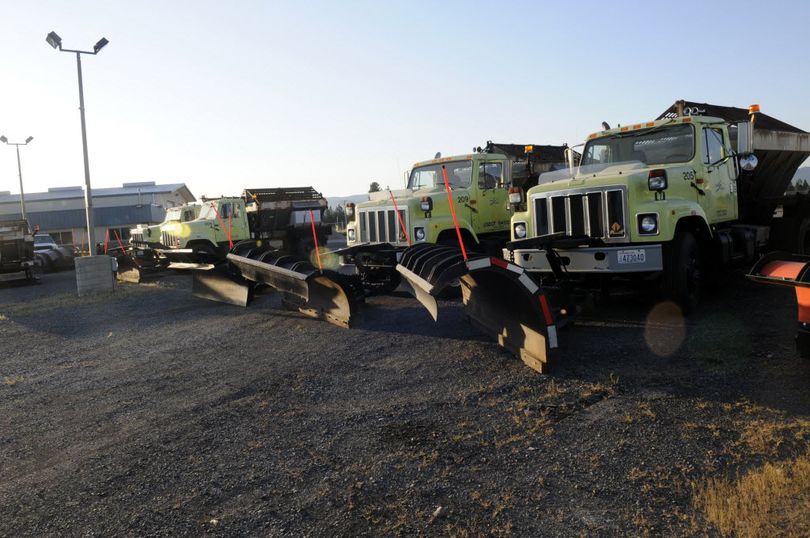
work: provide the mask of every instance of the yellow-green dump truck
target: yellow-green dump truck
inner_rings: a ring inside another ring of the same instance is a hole
[[[509,225],[512,209],[509,203],[510,192],[523,192],[536,183],[538,175],[565,165],[564,146],[503,144],[488,142],[484,148],[478,147],[470,154],[436,158],[414,164],[409,174],[406,189],[371,193],[369,202],[347,205],[347,248],[337,252],[343,265],[353,265],[368,291],[390,291],[399,284],[400,278],[395,268],[402,251],[410,245],[427,244],[459,245],[450,209],[443,176],[443,168],[446,172],[464,245],[473,252],[498,252],[509,239]]]

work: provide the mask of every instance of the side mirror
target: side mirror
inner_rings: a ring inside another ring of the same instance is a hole
[[[737,143],[736,152],[741,155],[748,154],[753,151],[753,139],[752,141],[753,133],[751,122],[738,122],[736,126],[737,134]]]
[[[565,148],[565,155],[568,167],[572,174],[574,173],[575,163],[574,151],[570,148]]]
[[[758,163],[758,159],[754,153],[747,153],[739,155],[739,164],[741,169],[748,172],[753,171],[757,167]]]

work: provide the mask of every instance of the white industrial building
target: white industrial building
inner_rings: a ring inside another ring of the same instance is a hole
[[[129,237],[129,229],[140,223],[155,223],[162,222],[167,208],[181,205],[197,200],[184,183],[160,184],[153,182],[125,183],[119,188],[93,188],[93,209],[96,241],[102,241],[107,231],[114,237],[116,233],[124,240]],[[85,203],[83,186],[53,188],[41,193],[25,193],[25,205],[28,220],[32,226],[52,235],[59,244],[72,244],[83,249],[87,247]],[[8,191],[0,191],[0,220],[21,218],[20,194],[12,194]]]

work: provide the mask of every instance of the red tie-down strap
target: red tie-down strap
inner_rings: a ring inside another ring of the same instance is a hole
[[[140,266],[138,260],[130,255],[125,248],[119,235],[117,230],[113,230],[116,240],[121,250],[136,266]],[[107,234],[109,234],[109,230],[107,230]]]
[[[468,261],[468,257],[458,222],[453,201],[451,190],[449,184],[448,177],[445,165],[442,165],[442,170],[443,178],[453,221],[457,234],[458,240],[464,261]]]
[[[220,224],[225,231],[228,239],[229,245],[229,249],[233,249],[233,244],[230,226],[226,225],[220,215],[216,207],[216,204],[212,202],[211,206],[214,210],[217,218]]]
[[[320,271],[323,272],[319,250],[319,245],[317,237],[316,227],[313,212],[310,208],[309,213],[310,219],[313,238],[314,242],[317,261],[318,266]]]
[[[411,246],[411,242],[408,231],[404,222],[402,216],[399,211],[398,206],[392,192],[391,192],[389,188],[389,194],[393,204],[400,226],[403,231],[408,246]]]

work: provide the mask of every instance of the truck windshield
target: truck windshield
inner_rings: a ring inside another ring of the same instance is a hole
[[[470,186],[472,174],[472,163],[469,159],[464,161],[456,161],[439,164],[433,164],[414,168],[411,172],[407,188],[415,190],[429,187],[444,186],[442,171],[443,164],[447,168],[448,181],[451,187],[458,188],[466,188]]]
[[[38,244],[49,243],[54,243],[54,241],[50,235],[46,234],[38,234],[34,236],[34,242]]]
[[[233,202],[224,202],[216,203],[210,202],[202,205],[198,219],[211,220],[226,219],[239,216],[237,208],[235,208]]]
[[[648,129],[635,130],[594,139],[588,142],[584,148],[581,165],[591,170],[619,163],[640,163],[644,165],[678,163],[690,161],[694,156],[695,147],[693,126],[689,124],[679,124],[668,126],[661,126]]]
[[[172,208],[167,210],[165,218],[165,222],[176,221],[181,220],[182,208],[176,207],[178,208]]]

